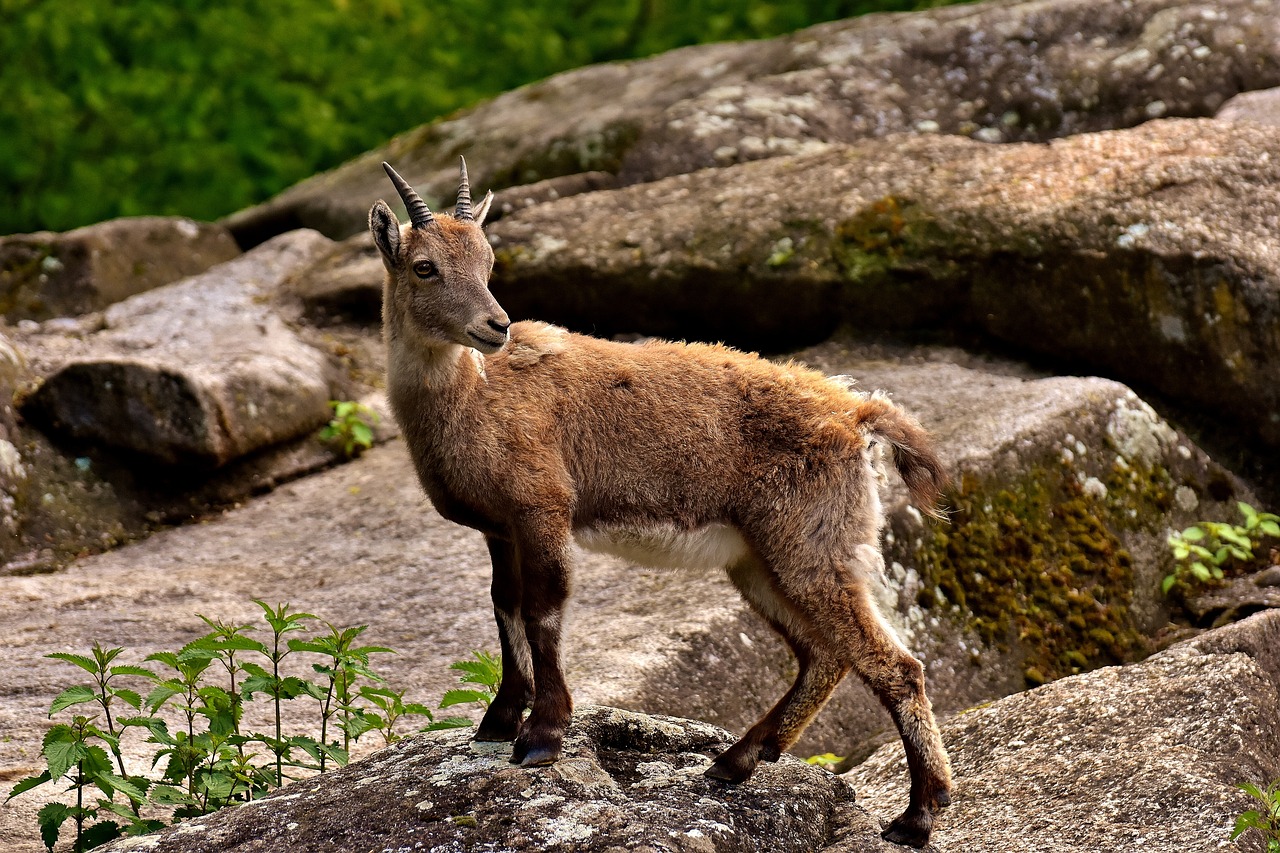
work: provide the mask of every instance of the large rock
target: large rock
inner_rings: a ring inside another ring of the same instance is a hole
[[[964,712],[941,726],[957,782],[952,808],[935,827],[934,842],[940,850],[998,853],[1012,851],[1142,850],[1158,853],[1221,849],[1264,850],[1254,832],[1233,846],[1227,840],[1237,816],[1257,804],[1236,787],[1241,781],[1263,785],[1280,777],[1280,612],[1272,611],[1169,649],[1140,664],[1098,670]],[[886,747],[846,776],[857,789],[859,801],[885,817],[906,802],[899,794],[907,774],[900,748]]]
[[[1245,92],[1233,97],[1222,105],[1215,118],[1228,121],[1253,121],[1269,125],[1280,125],[1280,87],[1265,90]]]
[[[0,315],[12,322],[25,319],[42,320],[57,316],[77,315],[99,310],[128,297],[202,272],[239,254],[238,247],[225,227],[183,218],[137,217],[106,221],[64,233],[43,232],[0,237]]]
[[[1121,4],[1109,0],[1008,0],[899,15],[875,15],[818,26],[769,41],[687,48],[637,62],[598,65],[561,74],[399,136],[386,145],[225,220],[242,244],[252,244],[287,229],[306,226],[340,239],[362,230],[371,202],[390,193],[378,161],[388,159],[440,209],[453,203],[458,154],[468,156],[474,186],[498,189],[591,170],[615,173],[627,183],[705,167],[802,151],[822,141],[846,141],[910,130],[966,134],[986,140],[1042,140],[1084,131],[1131,126],[1158,116],[1209,116],[1228,98],[1244,90],[1280,85],[1280,27],[1271,0],[1138,0]]]
[[[63,338],[60,362],[24,404],[24,412],[54,431],[78,440],[124,449],[165,462],[216,465],[313,430],[328,419],[332,368],[324,353],[303,343],[273,310],[270,300],[280,281],[310,261],[330,243],[316,232],[298,231],[279,237],[242,257],[177,284],[131,298],[104,311],[101,329]]]
[[[823,336],[842,323],[864,333],[941,327],[970,335],[976,330],[1021,349],[1157,389],[1175,400],[1202,407],[1280,446],[1280,385],[1270,380],[1280,369],[1280,252],[1274,239],[1280,216],[1280,139],[1261,124],[1170,119],[1127,130],[1082,135],[1044,145],[992,146],[948,136],[906,136],[702,172],[612,191],[585,194],[520,211],[488,229],[498,256],[493,292],[513,316],[534,316],[605,334],[624,332],[717,339],[778,350]]]
[[[843,781],[786,756],[776,765],[763,765],[745,786],[728,787],[707,781],[700,773],[732,736],[705,724],[593,707],[576,714],[559,764],[530,770],[508,765],[509,746],[468,743],[465,733],[431,735],[405,740],[343,770],[296,784],[268,799],[194,820],[147,838],[120,840],[104,850],[191,853],[210,851],[385,849],[776,851],[880,851],[896,849],[878,839],[879,824],[865,809],[890,815],[906,801],[906,768],[898,747],[887,747],[846,777],[858,787],[858,806]],[[1268,614],[1169,650],[1140,665],[1100,670],[966,712],[943,724],[956,782],[953,806],[934,827],[937,849],[998,853],[1017,851],[1140,850],[1157,853],[1215,849],[1223,845],[1236,816],[1251,803],[1235,785],[1244,780],[1264,784],[1280,773],[1280,729],[1274,723],[1280,697],[1280,614]],[[1235,849],[1261,850],[1256,838],[1246,838]]]
[[[297,784],[259,802],[198,819],[145,838],[118,841],[102,850],[166,853],[243,853],[286,849],[300,853],[340,850],[404,849],[515,851],[536,850],[613,851],[758,851],[772,853],[806,853],[823,848],[836,831],[859,851],[888,851],[896,848],[879,839],[880,826],[853,802],[853,790],[839,778],[786,755],[777,765],[762,765],[747,786],[729,787],[701,776],[716,753],[734,740],[732,734],[705,724],[599,707],[577,712],[570,727],[561,761],[549,768],[526,769],[509,765],[510,745],[470,743],[466,733],[441,733],[410,738],[335,772]]]

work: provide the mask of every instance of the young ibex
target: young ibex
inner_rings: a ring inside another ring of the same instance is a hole
[[[776,705],[705,772],[712,779],[743,783],[761,760],[775,761],[797,738],[851,668],[866,680],[894,719],[904,744],[911,777],[910,804],[883,834],[890,842],[926,845],[936,811],[950,802],[950,767],[924,688],[922,667],[888,628],[869,597],[870,576],[884,568],[878,542],[882,519],[872,445],[886,444],[917,506],[932,513],[946,478],[919,425],[882,395],[858,395],[813,370],[770,362],[720,346],[651,342],[639,345],[598,340],[532,321],[513,324],[487,288],[495,257],[481,229],[492,192],[473,211],[464,161],[455,213],[437,216],[389,165],[383,164],[412,218],[404,227],[381,199],[370,210],[370,228],[386,269],[383,311],[390,400],[424,489],[441,516],[484,533],[493,564],[492,594],[504,666],[501,685],[475,736],[480,741],[514,741],[513,763],[547,765],[558,759],[572,706],[560,663],[561,618],[570,586],[571,542],[653,566],[723,566],[743,597],[789,644],[800,664],[796,682]]]

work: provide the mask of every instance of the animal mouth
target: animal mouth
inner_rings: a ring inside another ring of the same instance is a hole
[[[507,335],[489,337],[483,336],[472,330],[467,330],[467,336],[473,342],[473,346],[485,354],[489,354],[499,351],[507,341]]]

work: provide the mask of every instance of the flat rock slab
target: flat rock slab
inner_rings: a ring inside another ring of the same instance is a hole
[[[1280,775],[1280,612],[1259,615],[1171,648],[1140,664],[1096,670],[964,712],[941,726],[957,782],[953,805],[935,828],[934,847],[941,852],[1004,853],[1011,851],[1141,850],[1162,853],[1218,849],[1263,850],[1256,838],[1245,838],[1236,846],[1227,841],[1237,816],[1255,803],[1235,786],[1246,780],[1263,786]],[[858,790],[860,800],[884,816],[896,814],[907,772],[900,748],[886,747],[846,776]]]
[[[102,328],[60,338],[57,329],[33,338],[28,349],[43,350],[42,359],[58,362],[24,405],[24,413],[56,432],[81,441],[123,449],[169,463],[216,465],[315,429],[329,418],[330,365],[323,353],[303,343],[271,308],[271,297],[281,280],[313,259],[330,241],[313,231],[296,231],[278,238],[236,259],[190,279],[119,302],[102,313]]]
[[[525,769],[509,765],[510,745],[470,743],[466,733],[441,733],[407,739],[334,773],[293,785],[263,801],[200,818],[149,837],[118,841],[102,850],[166,853],[289,850],[304,853],[337,850],[402,849],[515,851],[534,850],[617,851],[757,851],[806,853],[824,847],[836,829],[871,852],[894,849],[879,839],[879,825],[852,803],[854,791],[838,778],[786,755],[777,765],[762,765],[748,785],[728,786],[702,777],[714,754],[733,740],[729,732],[702,723],[598,707],[579,710],[570,726],[562,759],[553,767]]]
[[[872,334],[895,329],[944,328],[971,335],[975,330],[1028,351],[1158,389],[1172,399],[1204,406],[1274,445],[1280,440],[1280,316],[1280,138],[1260,124],[1202,119],[1151,122],[1138,128],[1076,136],[1043,145],[988,145],[948,136],[903,136],[702,172],[617,190],[585,194],[516,212],[488,229],[498,257],[493,293],[514,317],[534,316],[602,334],[630,332],[731,342],[778,351],[825,336],[841,323]]]
[[[43,320],[59,316],[79,315],[102,309],[118,301],[198,273],[237,256],[241,252],[227,229],[215,224],[174,217],[133,217],[106,221],[64,233],[44,232],[0,237],[0,315],[10,321]]]
[[[771,40],[684,48],[641,61],[603,64],[566,72],[399,136],[390,143],[225,220],[242,244],[251,245],[289,228],[313,227],[339,240],[365,229],[371,203],[392,194],[377,164],[388,159],[440,210],[453,205],[458,154],[467,155],[474,187],[500,189],[588,171],[608,171],[627,184],[714,166],[804,151],[823,142],[845,142],[903,131],[956,133],[989,141],[1040,141],[1077,133],[1130,126],[1161,116],[1208,116],[1238,91],[1280,86],[1280,25],[1271,0],[1133,0],[1040,0],[967,4],[905,14],[868,16],[824,24]]]

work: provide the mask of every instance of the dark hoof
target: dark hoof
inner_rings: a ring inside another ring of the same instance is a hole
[[[732,784],[739,784],[748,780],[755,769],[755,762],[747,762],[732,755],[730,750],[719,757],[703,774],[708,778]]]
[[[544,747],[536,747],[530,749],[519,762],[521,767],[547,766],[556,762],[560,758],[560,753],[559,749]]]
[[[914,814],[904,813],[892,822],[888,828],[882,833],[882,838],[890,843],[917,848],[923,848],[928,844],[932,826],[932,818],[927,814]]]
[[[766,743],[761,745],[759,752],[759,759],[766,762],[775,763],[780,760],[781,750],[775,745]]]
[[[941,791],[934,795],[934,806],[939,809],[945,809],[951,805],[951,796],[949,792],[945,791]]]

